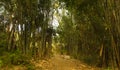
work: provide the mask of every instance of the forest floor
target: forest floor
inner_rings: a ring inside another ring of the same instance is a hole
[[[48,60],[43,60],[39,62],[35,63],[35,67],[39,69],[35,69],[38,70],[39,70],[40,67],[42,67],[42,70],[101,70],[101,69],[93,67],[90,66],[77,60],[69,58],[71,57],[67,55],[55,55],[55,56]]]
[[[84,63],[79,61],[80,60],[76,60],[69,57],[71,56],[65,55],[56,55],[54,56],[50,59],[43,60],[33,61],[32,62],[33,66],[34,64],[35,69],[26,69],[26,67],[24,66],[14,66],[11,68],[6,68],[2,70],[101,70],[101,69],[93,67],[92,65],[92,67]]]

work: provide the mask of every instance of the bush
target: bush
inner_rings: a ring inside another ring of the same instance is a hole
[[[3,62],[0,58],[0,69],[3,65]]]
[[[35,70],[35,66],[32,64],[28,64],[27,66],[26,64],[27,70]]]
[[[10,57],[11,61],[12,64],[17,65],[23,64],[24,65],[29,64],[29,59],[30,61],[29,57],[22,54],[18,51],[14,52],[13,52]]]
[[[6,66],[7,65],[8,66],[12,64],[13,65],[22,65],[20,64],[25,65],[29,64],[29,62],[30,58],[19,53],[21,52],[17,51],[15,52],[10,53],[12,52],[4,52],[4,56],[3,54],[0,58],[0,66],[3,65],[1,66]]]
[[[98,58],[94,55],[82,55],[84,56],[79,56],[79,58],[78,59],[88,64],[89,65],[96,65],[96,64],[98,60]]]
[[[4,56],[3,54],[0,58],[2,62],[3,67],[4,66],[12,64],[11,63],[11,61],[10,54],[6,52],[4,52]]]

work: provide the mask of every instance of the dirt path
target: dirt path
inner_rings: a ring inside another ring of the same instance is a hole
[[[10,68],[11,67],[7,68],[8,67],[1,69],[0,70],[103,70],[101,69],[97,69],[99,68],[92,67],[84,63],[79,61],[80,60],[76,60],[69,57],[71,56],[63,55],[56,55],[50,59],[46,60],[31,61],[34,66],[34,69],[26,69],[26,66],[14,66]]]
[[[34,65],[39,69],[36,70],[41,70],[38,68],[42,67],[42,70],[99,70],[101,69],[91,67],[77,60],[73,59],[72,60],[69,56],[65,55],[55,55],[55,57],[51,58],[52,59],[45,61],[47,60],[43,60],[39,62],[36,62],[38,63]]]
[[[33,63],[34,69],[29,68],[29,69],[26,68],[28,67],[24,66],[15,66],[7,68],[7,67],[3,69],[0,69],[0,70],[103,70],[101,69],[97,69],[99,68],[92,67],[84,63],[79,61],[80,60],[76,60],[69,57],[71,56],[63,55],[56,55],[50,59],[46,60],[31,61],[32,65]]]

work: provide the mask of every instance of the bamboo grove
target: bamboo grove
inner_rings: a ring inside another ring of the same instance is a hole
[[[111,66],[114,70],[116,67],[120,69],[120,0],[22,0],[24,1],[18,0],[0,0],[0,4],[2,4],[5,8],[4,17],[9,18],[5,24],[0,20],[1,24],[3,24],[6,32],[7,37],[6,42],[7,40],[7,50],[13,52],[18,49],[23,55],[31,56],[35,58],[39,58],[50,57],[52,53],[52,41],[56,39],[59,40],[55,43],[59,42],[62,47],[60,50],[61,52],[69,55],[73,57],[73,58],[85,60],[86,62],[95,64],[97,66],[103,67],[107,67]],[[52,40],[54,31],[52,24],[53,18],[55,14],[58,17],[59,25],[56,31],[58,35],[53,39]],[[63,9],[62,12],[59,12],[60,9]],[[1,27],[0,25],[0,30],[2,31]],[[65,14],[67,15],[62,15]]]
[[[112,66],[113,68],[117,67],[120,69],[120,31],[120,0],[58,0],[61,2],[65,2],[65,8],[69,11],[68,16],[61,16],[63,17],[61,22],[58,28],[58,32],[60,36],[61,37],[57,37],[61,40],[59,41],[65,45],[63,45],[64,47],[62,48],[66,49],[67,54],[68,54],[74,57],[75,58],[84,60],[88,62],[89,63],[93,63],[97,65],[98,66],[107,67]],[[97,63],[99,64],[96,64]]]
[[[8,48],[7,46],[8,51],[14,51],[19,50],[21,53],[22,54],[35,57],[36,58],[46,57],[50,55],[51,53],[50,49],[51,51],[52,37],[52,24],[49,22],[52,21],[52,17],[54,12],[52,10],[52,5],[50,0],[26,0],[22,1],[18,0],[1,0],[1,4],[3,3],[6,11],[5,15],[7,19],[8,18],[7,22],[5,26],[7,34],[8,35],[7,38]]]

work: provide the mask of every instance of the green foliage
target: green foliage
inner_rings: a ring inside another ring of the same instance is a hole
[[[2,2],[4,4],[6,12],[8,12],[8,14],[4,14],[6,17],[6,19],[9,19],[8,23],[6,23],[3,29],[3,30],[7,29],[7,37],[5,36],[0,36],[0,39],[3,39],[5,37],[6,42],[2,41],[0,41],[0,46],[1,48],[1,44],[5,45],[7,50],[12,51],[16,51],[18,48],[22,53],[20,54],[31,55],[30,53],[32,53],[32,47],[37,48],[37,49],[34,55],[39,57],[34,57],[37,58],[45,56],[45,54],[50,55],[49,53],[51,52],[52,37],[52,33],[47,35],[47,31],[50,30],[48,27],[53,27],[48,23],[52,21],[52,18],[53,14],[50,14],[54,12],[53,9],[51,2],[51,0],[26,0],[22,1],[18,0],[8,0],[10,1],[5,0],[1,0],[0,3]],[[14,57],[16,54],[12,54],[14,55],[10,56],[15,58],[13,59],[16,59],[20,57]],[[47,48],[47,44],[45,43],[49,43],[49,48]],[[12,26],[10,31],[10,27],[11,25],[13,25],[13,28]],[[49,52],[45,52],[49,50]],[[0,28],[1,30],[1,26]]]
[[[18,0],[1,0],[0,2],[2,2],[5,4],[5,8],[8,13],[9,13],[9,17],[10,21],[8,23],[12,24],[13,26],[11,30],[9,30],[10,25],[9,24],[5,25],[6,26],[0,24],[0,49],[2,57],[0,57],[0,66],[1,66],[8,63],[17,65],[22,64],[28,64],[29,58],[30,53],[34,52],[35,58],[44,57],[48,55],[50,55],[52,47],[52,33],[50,29],[48,28],[52,26],[52,25],[48,23],[52,21],[53,14],[56,14],[54,10],[55,9],[63,7],[64,11],[64,14],[66,9],[68,11],[67,16],[63,15],[62,14],[62,19],[60,22],[58,29],[57,28],[58,36],[55,38],[59,40],[59,42],[56,39],[57,43],[62,43],[62,46],[60,52],[64,54],[64,53],[68,54],[77,59],[81,59],[87,63],[96,63],[99,58],[102,62],[101,64],[105,65],[106,68],[110,65],[116,65],[120,68],[120,55],[119,57],[120,51],[120,39],[120,26],[119,21],[120,17],[119,15],[120,13],[119,9],[120,1],[110,0],[57,0],[59,1],[53,0],[54,1],[48,0],[26,0],[22,1]],[[32,65],[28,66],[28,69],[33,69]],[[8,28],[8,33],[6,33],[5,29]],[[6,48],[10,51],[12,52],[6,52]],[[54,4],[50,3],[52,2],[56,4]],[[111,63],[111,62],[111,61],[114,63],[112,64]],[[48,33],[50,30],[50,34]],[[92,60],[96,60],[95,62]],[[59,7],[57,6],[62,5]],[[84,56],[80,55],[83,54]],[[15,51],[18,50],[20,51]]]
[[[35,66],[31,64],[27,64],[27,66],[26,64],[27,70],[35,70]],[[41,70],[41,69],[40,68],[40,70]]]
[[[3,65],[3,62],[0,58],[0,69]]]
[[[11,63],[15,65],[18,65],[23,64],[24,65],[29,64],[29,60],[31,60],[29,58],[31,57],[25,56],[17,52],[15,52],[10,55]]]
[[[7,38],[7,34],[4,29],[4,27],[0,22],[0,49],[5,48],[7,45],[7,40],[6,42]],[[2,51],[2,50],[1,49],[1,51]]]
[[[60,26],[58,30],[60,37],[60,42],[64,44],[66,48],[65,49],[69,54],[70,55],[76,58],[82,58],[82,60],[88,63],[92,63],[97,63],[98,60],[101,60],[103,65],[103,66],[108,67],[110,64],[111,66],[111,61],[114,62],[113,65],[118,65],[118,67],[120,67],[120,63],[119,59],[120,59],[119,55],[117,55],[118,54],[120,53],[120,50],[117,50],[118,49],[120,45],[119,44],[119,40],[116,40],[120,38],[120,33],[118,27],[119,29],[119,23],[117,19],[119,19],[120,17],[117,10],[119,6],[118,2],[109,0],[105,1],[106,0],[80,0],[82,1],[76,0],[59,0],[64,2],[66,6],[66,8],[69,12],[71,16],[67,17],[67,16],[62,17],[62,21],[60,22]],[[86,56],[84,56],[80,55],[82,54]],[[97,60],[94,62],[93,61],[93,60]],[[115,58],[117,58],[117,60],[114,59]],[[113,38],[114,36],[114,40]],[[114,50],[115,48],[116,50]],[[101,51],[101,55],[100,53]],[[117,62],[115,61],[119,61]],[[117,24],[114,24],[115,23]],[[101,46],[102,45],[104,46]],[[116,52],[116,55],[115,54]]]
[[[34,67],[34,65],[30,64],[30,59],[32,58],[37,59],[52,55],[51,53],[52,43],[52,34],[53,34],[51,22],[50,24],[48,23],[52,21],[52,19],[54,11],[51,2],[51,0],[26,0],[22,1],[18,0],[0,0],[0,3],[2,3],[5,5],[0,4],[5,7],[5,11],[8,13],[4,13],[5,18],[5,22],[6,21],[8,22],[3,25],[1,25],[2,22],[0,21],[0,56],[0,68],[1,66],[18,65],[27,65],[25,66],[29,69],[27,70],[35,70]],[[9,20],[6,20],[7,19]]]
[[[26,56],[23,55],[17,52],[12,53],[8,52],[5,52],[4,55],[1,56],[0,59],[2,63],[0,63],[4,66],[8,66],[12,64],[13,65],[26,65],[30,63],[30,57]]]
[[[113,69],[109,67],[105,69],[103,70],[111,70]]]

